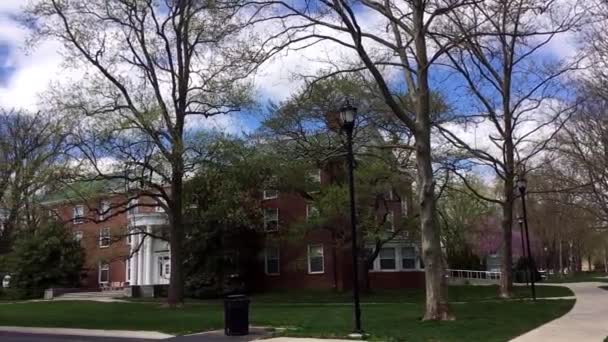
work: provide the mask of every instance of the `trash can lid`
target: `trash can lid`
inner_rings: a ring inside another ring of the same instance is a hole
[[[230,295],[226,296],[227,299],[236,300],[242,299],[246,299],[249,298],[245,295],[239,294],[241,295]]]

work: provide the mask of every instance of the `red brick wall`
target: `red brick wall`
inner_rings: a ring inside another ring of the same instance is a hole
[[[128,222],[127,215],[119,212],[124,210],[125,197],[119,196],[114,196],[109,198],[100,198],[86,202],[78,202],[74,201],[61,203],[49,206],[56,216],[70,229],[74,232],[81,231],[83,235],[81,243],[85,251],[85,261],[83,273],[87,275],[83,280],[83,287],[94,288],[98,287],[99,261],[110,262],[110,282],[126,282],[125,258],[129,255],[129,248],[125,235],[127,231]],[[97,210],[102,200],[110,202],[111,207],[121,206],[113,209],[109,217],[102,222],[95,222],[99,219]],[[99,247],[99,239],[101,228],[109,228],[113,239],[109,247]],[[84,205],[84,211],[85,219],[83,223],[76,224],[72,222],[74,207],[80,204]],[[140,212],[149,211],[154,209],[141,207]]]

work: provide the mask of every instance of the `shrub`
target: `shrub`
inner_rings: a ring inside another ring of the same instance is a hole
[[[9,256],[9,269],[12,275],[11,282],[11,287],[22,289],[28,295],[40,294],[40,290],[52,287],[75,287],[79,285],[79,277],[84,261],[84,251],[79,242],[75,241],[71,232],[57,223],[53,222],[35,230],[21,233],[15,241],[13,250]]]

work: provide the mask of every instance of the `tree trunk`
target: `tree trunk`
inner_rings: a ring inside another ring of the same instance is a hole
[[[608,273],[608,251],[605,246],[604,249],[604,273]]]
[[[503,215],[501,224],[503,233],[503,239],[501,261],[501,273],[499,293],[501,298],[509,298],[512,296],[513,284],[512,263],[513,265],[512,254],[512,230],[513,194],[512,190],[508,191],[505,189],[505,201],[502,207],[503,211],[502,215]],[[511,185],[507,188],[512,189],[512,181],[510,182],[506,181],[505,188],[511,183]]]
[[[435,186],[431,156],[431,122],[430,89],[428,78],[429,66],[427,52],[424,1],[418,0],[413,3],[414,42],[417,59],[418,83],[415,92],[416,122],[414,134],[415,138],[417,173],[417,193],[420,210],[421,236],[422,254],[425,265],[426,310],[422,320],[450,320],[454,319],[448,303],[447,290],[447,283],[444,276],[445,272],[440,241],[440,231],[435,219]]]
[[[422,254],[425,266],[426,292],[426,310],[423,320],[444,320],[453,319],[448,303],[447,292],[447,284],[444,275],[444,270],[438,228],[435,221],[435,210],[434,185],[431,162],[428,154],[420,151],[429,146],[418,143],[421,139],[417,138],[417,153],[418,175],[417,179],[418,187],[418,196],[420,207],[421,233],[422,239]]]
[[[560,275],[562,275],[564,274],[563,255],[563,244],[561,238],[559,241],[558,253],[559,263],[559,271]]]
[[[183,181],[183,170],[182,163],[174,163],[173,168],[171,195],[172,200],[169,206],[171,212],[170,217],[170,240],[171,266],[170,281],[168,297],[168,306],[173,307],[183,304],[183,300],[184,296],[183,292],[184,288],[183,283],[183,256],[182,251],[184,230],[183,229],[183,203],[182,199]]]
[[[440,241],[439,227],[435,220],[435,200],[433,172],[430,154],[430,130],[422,127],[418,130],[416,137],[416,150],[418,198],[420,209],[422,255],[425,266],[426,292],[426,311],[423,320],[446,320],[453,319],[448,303],[447,292],[447,284],[444,276],[445,272]],[[420,98],[420,103],[424,104],[424,98]]]

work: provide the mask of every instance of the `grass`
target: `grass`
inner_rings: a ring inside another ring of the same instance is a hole
[[[351,292],[339,292],[323,290],[276,290],[271,292],[259,293],[252,295],[252,301],[256,303],[349,303],[353,300]],[[400,289],[398,290],[375,290],[368,294],[363,294],[360,300],[364,303],[422,303],[424,299],[424,289]],[[448,294],[450,302],[462,302],[498,300],[498,286],[450,286]],[[536,290],[538,298],[574,296],[573,292],[566,287],[537,285]],[[526,298],[530,296],[530,291],[527,287],[515,286],[514,291],[514,298]],[[204,300],[188,299],[188,303],[193,304],[218,303],[220,300]],[[160,302],[165,300],[161,298],[138,298],[131,301],[138,302]]]
[[[380,304],[367,303],[362,305],[364,329],[374,340],[391,341],[428,341],[439,342],[484,341],[491,342],[506,341],[566,313],[573,306],[574,300],[541,300],[535,303],[528,301],[477,302],[452,304],[457,320],[449,322],[420,322],[423,304],[386,303]],[[0,305],[0,325],[108,329],[153,330],[176,334],[223,328],[222,305],[215,303],[200,305],[189,305],[179,309],[167,309],[158,304],[142,303],[61,302],[36,302]],[[318,303],[293,305],[262,303],[252,303],[250,323],[265,326],[286,326],[296,328],[286,333],[291,336],[340,337],[349,334],[352,324],[352,308],[348,305],[323,305]]]
[[[574,274],[566,275],[554,275],[548,278],[545,282],[554,283],[565,283],[588,282],[604,282],[608,283],[608,278],[598,278],[603,277],[607,275],[606,273],[598,272],[579,272]]]
[[[254,295],[253,300],[257,302],[272,303],[280,302],[285,303],[318,303],[341,302],[350,302],[352,299],[352,294],[348,292],[314,291],[309,290],[301,291],[276,291]],[[366,294],[361,297],[362,302],[373,303],[420,303],[424,301],[424,289],[400,289],[398,290],[377,290],[369,294]],[[493,300],[497,300],[498,286],[494,285],[490,286],[450,286],[448,293],[450,302],[463,302]],[[538,298],[557,297],[574,296],[573,292],[569,289],[565,287],[551,286],[541,286],[536,287]],[[518,286],[514,288],[514,298],[524,298],[530,296],[530,291],[527,287]]]

